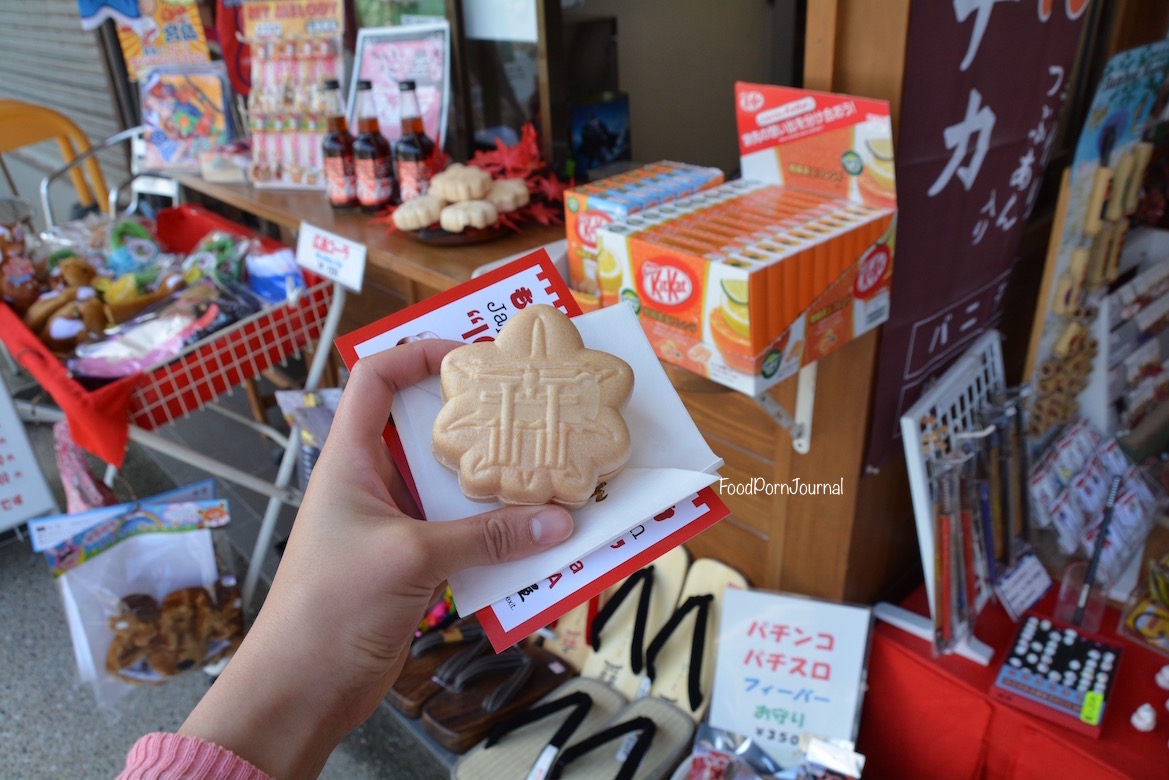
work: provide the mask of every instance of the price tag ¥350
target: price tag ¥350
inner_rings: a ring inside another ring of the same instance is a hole
[[[301,222],[295,259],[301,267],[334,281],[356,293],[361,293],[367,250],[365,246],[307,223]]]

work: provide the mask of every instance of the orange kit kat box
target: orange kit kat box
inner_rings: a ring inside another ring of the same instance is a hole
[[[612,267],[599,264],[595,237],[597,229],[612,222],[720,184],[725,178],[719,169],[667,161],[662,161],[571,189],[564,194],[565,216],[570,287],[584,310],[616,302],[619,282]]]
[[[607,287],[632,304],[659,357],[747,394],[758,394],[887,320],[896,224],[891,128],[885,102],[775,87],[738,84],[736,94],[744,178],[598,227],[595,237],[599,267],[607,269]]]

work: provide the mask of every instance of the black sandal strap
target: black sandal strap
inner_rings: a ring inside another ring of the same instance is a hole
[[[558,780],[565,766],[602,745],[634,731],[640,732],[632,748],[623,762],[615,780],[632,780],[656,733],[656,724],[648,717],[636,717],[609,727],[586,738],[561,752],[547,774],[547,780]]]
[[[532,676],[535,670],[535,664],[529,656],[522,654],[525,661],[518,666],[511,676],[502,683],[489,695],[485,698],[482,707],[484,712],[491,713],[497,712],[510,703]]]
[[[481,626],[477,624],[471,624],[461,627],[454,627],[439,631],[431,631],[415,640],[412,644],[410,650],[412,657],[418,658],[433,650],[445,645],[476,642],[484,636],[484,632]]]
[[[470,663],[484,654],[490,647],[489,641],[484,635],[465,649],[457,653],[439,665],[432,678],[445,687],[449,687],[457,675]]]
[[[677,609],[651,642],[646,653],[647,675],[652,682],[655,678],[655,670],[654,665],[657,657],[676,628],[691,610],[697,610],[692,639],[688,690],[691,710],[696,711],[702,705],[704,698],[701,688],[701,673],[710,605],[715,597],[711,594],[691,596]]]
[[[532,675],[535,666],[531,657],[517,648],[513,647],[497,655],[489,654],[471,661],[454,678],[451,688],[455,693],[461,693],[467,685],[486,674],[503,671],[512,671],[511,675],[483,699],[482,710],[489,713],[497,711],[511,700]]]
[[[645,643],[645,636],[653,584],[654,567],[650,565],[629,576],[621,586],[596,614],[591,627],[591,644],[595,652],[601,648],[601,633],[605,625],[632,590],[640,583],[641,589],[633,629],[633,636],[631,646],[631,669],[636,674],[640,674],[642,669]]]
[[[529,708],[499,722],[490,730],[484,747],[490,748],[511,732],[568,708],[573,708],[571,713],[549,741],[548,746],[558,749],[562,748],[569,738],[585,719],[593,703],[592,698],[584,691],[576,691],[540,705]]]

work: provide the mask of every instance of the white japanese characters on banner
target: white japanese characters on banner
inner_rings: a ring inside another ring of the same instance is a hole
[[[897,419],[916,400],[924,386],[959,356],[980,334],[998,325],[1026,221],[1038,195],[1069,85],[1072,64],[1088,0],[954,0],[950,2],[915,3],[911,6],[897,150],[898,272],[893,281],[892,307],[881,343],[868,465],[879,467],[897,448]]]

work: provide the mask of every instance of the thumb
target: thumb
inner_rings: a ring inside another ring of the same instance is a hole
[[[464,519],[426,524],[434,529],[428,535],[431,548],[440,552],[435,561],[442,578],[467,568],[509,561],[533,555],[567,539],[573,531],[573,518],[566,510],[557,506],[513,506],[496,509]]]

